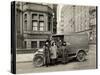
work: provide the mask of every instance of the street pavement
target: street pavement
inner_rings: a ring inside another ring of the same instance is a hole
[[[44,72],[48,72],[61,71],[76,70],[92,69],[96,69],[96,45],[90,45],[89,48],[89,53],[88,53],[86,61],[82,62],[77,62],[79,61],[73,60],[69,61],[67,64],[63,64],[59,63],[59,64],[47,67],[45,66],[39,67],[37,68],[33,66],[32,62],[26,62],[20,63],[16,63],[16,72],[19,73],[35,73],[39,72],[37,73]]]

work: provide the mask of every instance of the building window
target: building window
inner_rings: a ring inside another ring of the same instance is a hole
[[[52,21],[52,17],[50,16],[48,16],[48,21],[51,22]]]
[[[45,46],[45,41],[40,41],[40,48],[43,48],[44,44]]]
[[[24,48],[28,47],[27,46],[27,42],[25,40],[24,42]]]
[[[61,29],[62,33],[64,30],[65,29]]]
[[[48,22],[48,31],[52,30],[51,29],[51,24],[52,23]]]
[[[31,48],[37,48],[37,41],[31,41]]]
[[[36,14],[32,14],[32,27],[33,31],[44,31],[44,14],[38,14],[34,13]]]
[[[48,31],[51,31],[51,26],[52,24],[51,23],[52,19],[49,15],[48,17]]]
[[[25,14],[24,17],[24,19],[27,19],[27,14]]]
[[[24,29],[27,30],[27,20],[25,20],[24,23]]]
[[[65,24],[60,25],[63,27],[64,25]]]
[[[91,42],[93,39],[93,34],[94,33],[90,32],[90,36],[89,37]]]
[[[39,20],[43,21],[44,19],[44,15],[39,15]]]
[[[32,27],[33,31],[37,31],[38,29],[38,22],[36,21],[32,21]]]
[[[56,29],[53,29],[53,33],[56,33]]]
[[[44,22],[39,22],[40,29],[38,30],[43,31],[44,29]]]
[[[64,19],[61,19],[62,24],[64,21]]]
[[[38,16],[36,15],[38,14],[32,14],[32,19],[36,20]]]

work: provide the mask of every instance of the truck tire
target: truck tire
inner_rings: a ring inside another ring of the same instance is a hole
[[[76,57],[79,62],[81,62],[85,60],[86,55],[84,51],[80,51],[77,53],[77,57]]]
[[[33,64],[35,67],[39,67],[43,66],[44,62],[44,58],[43,55],[36,55],[33,59]]]

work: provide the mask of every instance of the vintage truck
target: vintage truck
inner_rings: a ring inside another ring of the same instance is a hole
[[[88,50],[89,46],[88,39],[88,35],[86,34],[80,34],[75,33],[71,34],[58,34],[52,35],[52,37],[55,41],[60,40],[65,41],[67,45],[68,46],[66,46],[68,50],[68,54],[67,57],[64,57],[68,59],[66,60],[71,60],[71,59],[75,58],[79,61],[81,62],[85,60],[86,58],[87,53],[88,55],[89,48]],[[45,56],[43,53],[43,49],[41,49],[43,48],[39,49],[34,53],[33,58],[33,65],[37,67],[39,67],[45,65],[45,60],[44,56]],[[59,60],[63,61],[61,59],[59,56],[59,54],[57,60],[57,61],[61,61]]]

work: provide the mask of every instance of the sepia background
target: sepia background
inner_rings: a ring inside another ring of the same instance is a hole
[[[96,6],[82,6],[57,4],[50,4],[42,3],[38,4],[36,3],[20,2],[16,2],[16,33],[17,31],[16,37],[17,43],[16,41],[17,46],[16,53],[16,61],[17,73],[33,72],[37,72],[54,71],[71,70],[87,69],[91,69],[96,68]],[[79,33],[86,33],[88,34],[89,42],[89,49],[88,60],[85,62],[79,62],[73,61],[65,65],[58,65],[50,67],[48,69],[44,67],[40,68],[34,68],[32,64],[33,54],[34,51],[39,48],[42,48],[46,39],[48,39],[49,36],[53,34],[59,34],[74,33],[72,32]],[[25,68],[26,67],[28,68]]]

